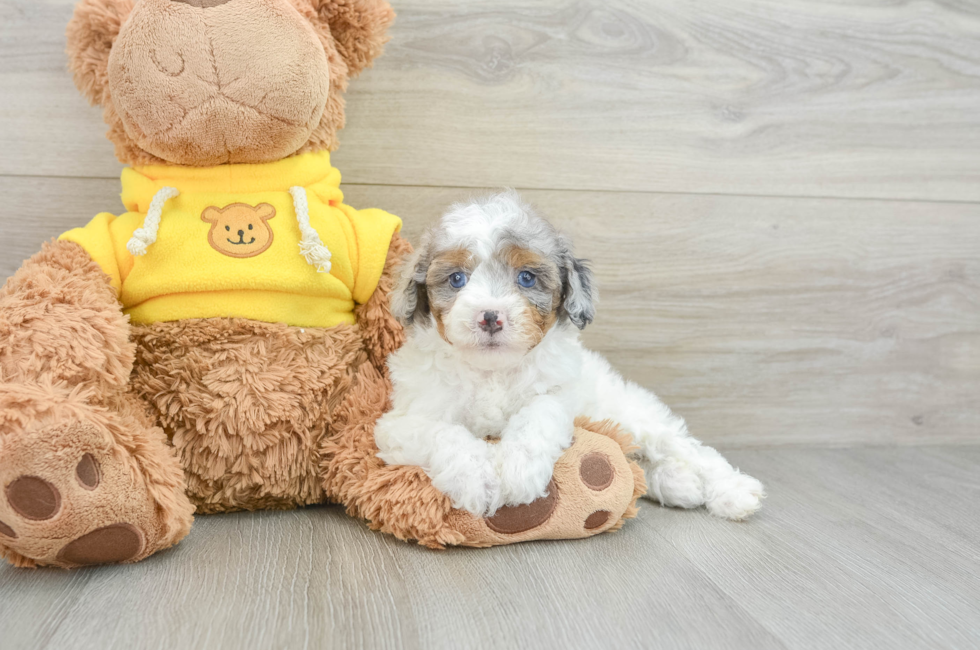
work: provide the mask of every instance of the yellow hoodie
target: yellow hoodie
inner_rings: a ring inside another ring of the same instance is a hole
[[[380,278],[391,238],[402,226],[399,218],[377,209],[356,210],[342,203],[339,171],[331,166],[327,151],[300,155],[269,164],[239,164],[202,168],[167,166],[141,166],[122,171],[122,201],[128,212],[117,217],[107,213],[98,214],[87,226],[66,232],[61,239],[79,243],[110,277],[124,309],[136,324],[192,318],[236,317],[308,327],[325,327],[354,322],[354,304],[368,301]]]

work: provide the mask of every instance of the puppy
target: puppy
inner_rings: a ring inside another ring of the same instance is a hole
[[[512,191],[452,207],[437,226],[424,235],[414,256],[403,267],[400,285],[392,295],[392,310],[408,329],[408,342],[388,360],[393,386],[393,408],[378,421],[375,435],[381,458],[387,463],[421,466],[435,487],[451,498],[453,505],[477,516],[488,516],[504,505],[525,504],[545,495],[555,462],[571,443],[575,416],[614,420],[631,433],[641,448],[637,459],[645,469],[649,496],[664,505],[694,508],[703,505],[716,516],[739,520],[757,511],[764,494],[762,483],[732,467],[718,452],[689,436],[683,419],[673,414],[654,394],[624,379],[601,356],[582,347],[577,333],[594,319],[596,296],[591,272],[584,261],[573,256],[569,240],[536,214]]]

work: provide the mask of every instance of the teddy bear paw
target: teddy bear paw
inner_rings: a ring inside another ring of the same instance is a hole
[[[0,552],[14,563],[24,566],[47,565],[67,567],[135,561],[154,551],[160,534],[155,507],[132,457],[114,445],[108,435],[91,423],[71,421],[6,436],[4,440],[0,473]]]
[[[625,453],[626,438],[611,425],[587,423],[575,431],[573,444],[557,462],[545,496],[527,504],[501,507],[493,516],[477,519],[462,511],[453,512],[452,523],[466,538],[465,545],[486,546],[542,539],[569,539],[587,537],[620,528],[624,519],[634,516],[636,499],[645,491],[643,472]]]

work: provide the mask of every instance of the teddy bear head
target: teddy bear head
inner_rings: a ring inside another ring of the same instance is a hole
[[[299,153],[337,148],[337,132],[344,124],[344,94],[348,81],[380,54],[394,13],[385,0],[80,0],[68,28],[68,54],[77,87],[92,103],[101,105],[118,158],[126,164],[170,164],[194,166],[271,162]]]

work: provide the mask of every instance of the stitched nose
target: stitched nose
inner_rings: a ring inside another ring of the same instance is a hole
[[[174,2],[182,3],[201,8],[208,8],[220,6],[232,0],[171,0]]]
[[[485,311],[483,315],[483,320],[478,324],[483,331],[490,333],[492,335],[502,330],[503,326],[503,322],[499,320],[497,312],[493,311]]]
[[[241,239],[242,238],[244,237],[244,230],[238,230],[238,233]]]

